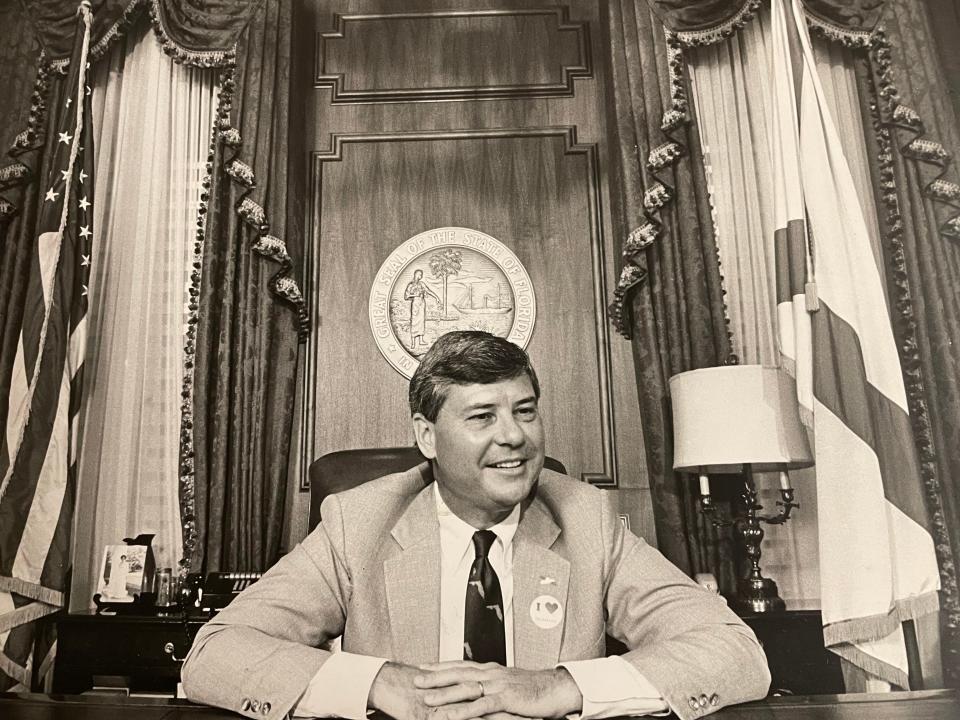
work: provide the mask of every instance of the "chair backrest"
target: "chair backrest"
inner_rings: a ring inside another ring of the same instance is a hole
[[[323,455],[309,466],[310,495],[309,531],[313,530],[320,521],[320,505],[328,495],[350,489],[370,480],[393,473],[406,471],[425,461],[417,446],[378,448],[365,448],[336,451]],[[543,465],[547,468],[566,475],[565,465],[553,458],[546,457]]]

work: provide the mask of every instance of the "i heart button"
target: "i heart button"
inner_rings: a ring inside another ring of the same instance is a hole
[[[561,622],[563,618],[563,609],[559,600],[551,595],[542,595],[537,597],[531,602],[530,609],[530,615],[531,619],[536,626],[542,629],[551,629],[557,627]]]

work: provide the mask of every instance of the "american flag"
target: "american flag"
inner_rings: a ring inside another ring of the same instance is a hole
[[[56,110],[58,135],[51,170],[39,190],[43,195],[38,221],[36,251],[31,259],[20,335],[11,381],[5,433],[0,442],[0,690],[30,690],[49,673],[56,641],[50,627],[37,621],[66,605],[70,574],[70,542],[76,482],[77,437],[86,336],[87,301],[93,232],[93,153],[87,54],[92,16],[86,1],[80,7],[62,103]]]

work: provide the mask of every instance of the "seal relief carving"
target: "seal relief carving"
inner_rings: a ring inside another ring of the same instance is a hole
[[[482,330],[504,337],[523,348],[530,341],[536,317],[535,293],[527,271],[513,252],[498,240],[480,231],[459,227],[445,227],[426,231],[412,237],[397,247],[382,264],[371,288],[369,299],[369,322],[378,348],[390,364],[409,379],[419,364],[419,359],[440,336],[452,330]]]

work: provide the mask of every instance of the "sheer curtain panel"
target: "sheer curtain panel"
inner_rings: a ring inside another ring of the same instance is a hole
[[[743,364],[779,365],[779,355],[776,342],[776,296],[773,239],[775,231],[772,144],[775,140],[770,125],[772,48],[769,7],[764,7],[754,19],[728,40],[691,51],[688,56],[694,102],[709,180],[720,260],[722,265],[734,352]],[[852,51],[822,38],[813,38],[818,72],[841,136],[868,228],[878,269],[883,267],[867,153],[864,141]],[[792,473],[803,508],[786,524],[767,528],[763,551],[763,568],[779,583],[781,595],[789,601],[816,600],[819,596],[819,575],[815,468]],[[763,476],[758,481],[762,504],[772,507],[777,499],[776,478]]]
[[[180,66],[165,54],[153,34],[143,27],[119,43],[94,70],[94,118],[97,158],[97,235],[92,259],[90,331],[86,364],[89,380],[83,418],[74,568],[73,611],[91,605],[103,546],[140,533],[156,533],[153,545],[158,567],[175,567],[183,554],[178,493],[178,454],[187,284],[192,267],[192,246],[215,104],[215,71]]]

